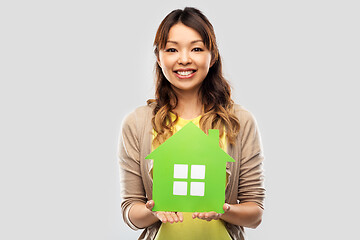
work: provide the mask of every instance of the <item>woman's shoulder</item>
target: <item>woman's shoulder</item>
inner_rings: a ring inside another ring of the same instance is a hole
[[[144,105],[136,107],[135,109],[127,114],[125,118],[127,119],[128,118],[134,119],[135,118],[143,118],[145,117],[153,114],[154,104],[146,104],[148,105]]]
[[[256,119],[255,118],[251,111],[246,108],[242,105],[238,104],[234,104],[234,110],[235,114],[238,118],[240,122],[252,120]]]
[[[140,117],[142,116],[149,115],[153,113],[154,105],[155,104],[146,104],[148,105],[143,105],[138,107],[133,110],[134,111],[128,114],[134,114]]]
[[[151,103],[151,104],[144,105],[136,107],[135,109],[127,114],[123,120],[123,126],[134,127],[141,125],[142,122],[148,121],[148,119],[152,117],[154,106],[155,108],[154,104]]]
[[[239,135],[242,142],[242,144],[250,139],[250,142],[257,140],[258,138],[260,139],[258,124],[256,119],[252,112],[243,106],[237,104],[234,106],[235,114],[238,118],[240,125],[240,135]],[[259,144],[261,145],[261,140],[259,140]]]

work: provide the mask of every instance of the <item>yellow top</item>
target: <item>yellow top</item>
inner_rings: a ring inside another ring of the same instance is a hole
[[[173,223],[162,223],[158,232],[156,236],[155,240],[174,240],[178,239],[197,240],[203,239],[212,240],[232,240],[222,220],[216,220],[208,221],[200,219],[192,219],[192,213],[184,212],[183,215],[184,219],[183,222]],[[179,117],[173,129],[174,133],[180,130],[184,126],[191,121],[199,127],[199,123],[201,116],[195,118],[190,120],[186,120]],[[224,152],[226,150],[227,143],[226,139],[225,134],[222,135],[221,140]],[[153,136],[156,137],[156,132],[153,132]],[[175,115],[171,113],[174,120]]]

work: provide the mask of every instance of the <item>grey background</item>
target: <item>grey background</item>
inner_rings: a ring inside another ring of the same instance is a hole
[[[359,5],[357,1],[306,1],[130,1],[36,1],[0,1],[0,92],[1,116],[0,133],[1,149],[0,176],[1,194],[0,215],[0,239],[134,239],[141,233],[132,231],[123,223],[120,211],[120,191],[116,153],[121,122],[125,115],[153,96],[153,67],[155,59],[152,52],[152,45],[156,30],[161,20],[173,9],[194,6],[203,11],[213,24],[224,65],[224,75],[232,83],[235,102],[243,105],[255,115],[261,132],[266,158],[265,162],[267,197],[263,223],[255,230],[247,230],[248,239],[356,239],[359,211],[358,171],[359,101],[358,91],[360,55],[359,16]]]

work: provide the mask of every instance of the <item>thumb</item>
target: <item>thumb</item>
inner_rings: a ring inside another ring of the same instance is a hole
[[[147,200],[146,207],[147,208],[150,210],[152,210],[152,209],[154,206],[154,201],[153,200],[149,200],[148,202]]]
[[[229,211],[230,211],[230,205],[226,203],[223,205],[223,209],[225,213]]]

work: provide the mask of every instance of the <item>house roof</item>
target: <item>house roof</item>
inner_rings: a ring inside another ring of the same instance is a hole
[[[191,121],[187,124],[152,152],[144,159],[154,159],[154,160],[169,156],[169,152],[173,157],[175,153],[180,157],[186,155],[191,155],[198,154],[205,155],[218,158],[217,160],[221,160],[224,162],[236,162],[227,153],[223,151],[219,145],[219,129],[209,129],[209,134],[207,135],[198,127]]]

